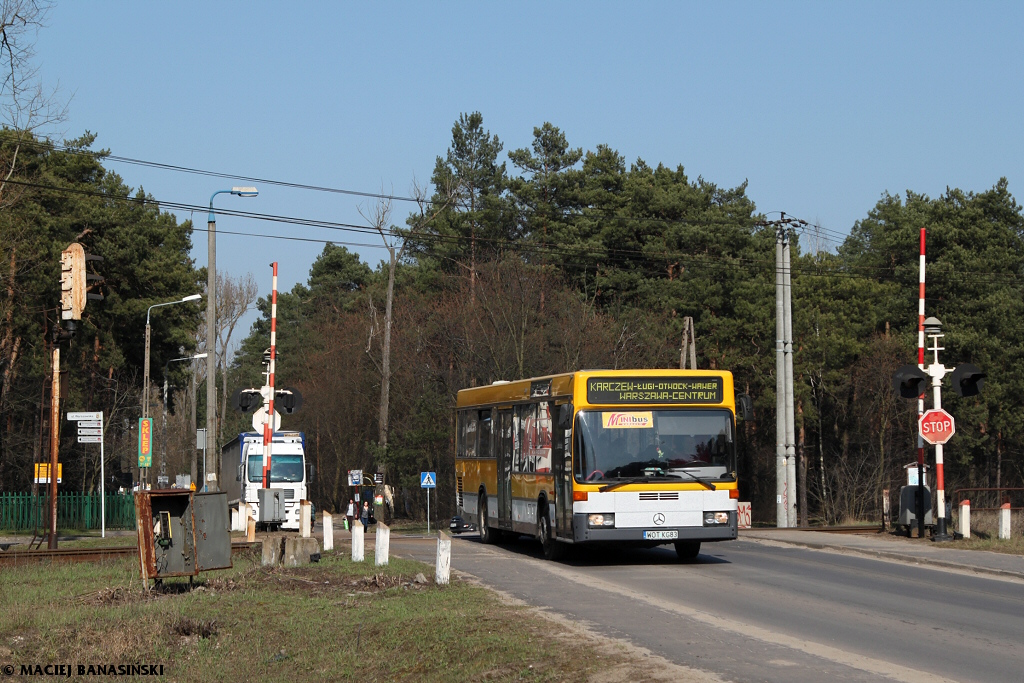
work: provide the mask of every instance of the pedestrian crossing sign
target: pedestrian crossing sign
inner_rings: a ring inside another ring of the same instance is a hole
[[[421,472],[421,488],[436,488],[436,472]]]

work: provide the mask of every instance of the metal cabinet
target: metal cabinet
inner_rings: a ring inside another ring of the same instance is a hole
[[[144,580],[181,576],[196,576],[200,571],[231,568],[231,544],[228,520],[227,496],[225,492],[198,492],[176,489],[139,491],[135,497],[136,514],[141,573]]]

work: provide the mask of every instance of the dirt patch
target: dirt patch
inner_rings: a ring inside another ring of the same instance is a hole
[[[182,615],[178,615],[170,620],[167,626],[170,635],[186,637],[196,636],[201,639],[209,638],[217,634],[218,631],[216,619],[209,619],[205,620],[192,618]]]

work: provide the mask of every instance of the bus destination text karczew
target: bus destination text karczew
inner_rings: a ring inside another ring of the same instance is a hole
[[[716,377],[696,378],[655,378],[617,378],[613,379],[593,378],[588,380],[588,402],[598,404],[647,403],[722,403],[722,388],[721,379]]]

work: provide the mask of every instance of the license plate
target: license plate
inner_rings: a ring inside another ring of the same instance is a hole
[[[459,525],[456,523],[450,523],[450,528],[455,528]]]
[[[678,530],[648,530],[643,532],[643,538],[646,540],[670,540],[678,538]]]

